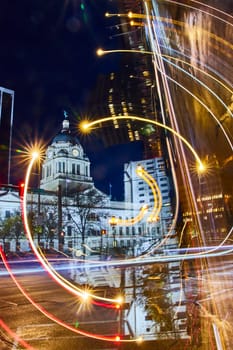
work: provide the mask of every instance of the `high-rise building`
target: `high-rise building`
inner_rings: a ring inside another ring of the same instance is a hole
[[[141,139],[144,149],[144,159],[155,157],[165,156],[161,140],[163,133],[161,129],[151,124],[131,119],[127,119],[119,121],[113,118],[119,116],[137,116],[155,121],[160,121],[160,113],[159,109],[158,96],[154,74],[152,58],[150,54],[144,28],[141,23],[137,23],[131,24],[131,20],[127,15],[130,10],[140,14],[142,13],[142,4],[138,1],[122,1],[119,5],[119,24],[110,27],[111,37],[114,42],[114,37],[118,37],[116,52],[112,51],[111,55],[118,55],[117,61],[119,69],[115,68],[108,74],[99,76],[94,93],[91,96],[88,105],[89,118],[96,119],[101,116],[110,116],[114,119],[104,128],[96,131],[100,136],[106,146],[137,141]]]
[[[124,165],[124,179],[125,199],[127,202],[138,203],[142,206],[148,206],[149,212],[153,213],[153,216],[149,215],[144,224],[144,234],[148,234],[150,238],[158,241],[163,239],[167,235],[174,237],[176,232],[170,231],[172,226],[172,222],[174,215],[172,207],[171,194],[171,184],[168,176],[165,162],[162,157],[155,158],[130,162]],[[140,169],[143,169],[145,176],[140,176]],[[176,248],[176,242],[169,241],[169,244],[173,244]]]
[[[14,104],[14,91],[0,86],[0,141],[1,139],[0,148],[0,166],[2,170],[0,177],[0,184],[7,184],[11,183],[11,168],[12,146],[13,120]]]

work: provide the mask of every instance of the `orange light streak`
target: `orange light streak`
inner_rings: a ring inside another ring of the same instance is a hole
[[[22,205],[23,209],[23,220],[26,233],[32,249],[41,264],[49,274],[58,284],[64,288],[69,292],[81,298],[85,296],[87,292],[82,290],[81,288],[78,288],[66,280],[60,275],[50,266],[45,261],[38,251],[36,247],[31,234],[27,216],[27,192],[31,171],[34,164],[38,156],[36,152],[32,154],[32,158],[29,164],[26,175],[25,180],[24,193],[22,201],[23,201]],[[98,296],[88,292],[90,298],[113,303],[119,303],[118,300]]]
[[[136,170],[138,176],[140,176],[150,187],[152,191],[154,198],[154,206],[152,211],[150,215],[147,220],[149,221],[147,222],[154,222],[158,220],[159,214],[161,210],[162,204],[162,199],[161,192],[154,178],[147,172],[146,172],[144,168],[140,166],[138,166]]]
[[[136,120],[156,125],[165,129],[169,131],[176,136],[187,146],[194,156],[198,164],[200,169],[203,169],[204,166],[202,162],[197,153],[189,142],[180,134],[170,127],[165,124],[161,123],[157,121],[142,117],[129,115],[126,116],[120,115],[117,116],[105,117],[92,121],[86,122],[87,123],[82,123],[82,130],[84,130],[84,132],[88,129],[94,126],[94,125],[110,121],[117,120],[125,120],[129,119],[132,120]]]
[[[99,335],[101,334],[95,334],[78,329],[64,322],[63,321],[47,311],[47,310],[33,300],[30,296],[24,289],[15,277],[11,270],[4,253],[2,249],[2,247],[0,247],[0,255],[2,259],[6,269],[14,282],[20,291],[29,302],[39,311],[45,316],[59,325],[75,333],[91,338],[110,342],[115,342],[116,340],[120,342],[130,342],[130,343],[139,341],[137,340],[139,339],[119,339],[119,336],[112,336],[114,337]]]

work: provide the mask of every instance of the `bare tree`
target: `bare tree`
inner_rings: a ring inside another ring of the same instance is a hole
[[[38,244],[41,244],[41,240],[45,243],[45,247],[47,247],[53,245],[53,242],[58,230],[58,217],[57,202],[53,200],[54,201],[48,200],[44,200],[40,207],[40,212],[39,216],[38,213],[34,212],[33,214],[34,218],[33,223],[34,223],[33,227],[33,231],[37,236],[38,240]]]
[[[78,233],[81,237],[81,241],[83,248],[83,253],[85,257],[86,252],[85,241],[86,243],[86,238],[89,232],[91,235],[91,226],[90,226],[93,222],[99,226],[99,234],[101,230],[99,218],[97,214],[97,209],[102,207],[106,199],[106,195],[101,192],[93,187],[88,188],[83,190],[81,186],[76,189],[77,190],[73,197],[73,203],[75,210],[73,214],[70,213],[71,218],[76,227]]]

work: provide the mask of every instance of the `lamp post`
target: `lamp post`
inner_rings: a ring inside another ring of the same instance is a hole
[[[109,225],[110,224],[112,228],[113,238],[113,247],[114,249],[117,245],[116,236],[116,226],[118,223],[118,219],[114,216],[112,216],[109,221]]]
[[[64,232],[62,230],[62,191],[60,183],[58,186],[58,193],[57,191],[58,199],[58,208],[57,206],[58,214],[58,223],[57,227],[58,233],[58,240],[59,250],[63,250],[64,238]]]

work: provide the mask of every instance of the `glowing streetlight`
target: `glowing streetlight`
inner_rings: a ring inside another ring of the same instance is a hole
[[[81,298],[84,303],[86,303],[90,301],[90,293],[84,291],[81,295]]]
[[[82,120],[78,127],[79,127],[79,130],[84,133],[89,133],[90,131],[89,125],[89,121],[87,120]]]
[[[199,173],[201,173],[205,172],[206,168],[204,164],[202,163],[198,165],[197,169]]]
[[[99,48],[96,52],[96,53],[98,56],[102,56],[106,53],[103,49]]]

